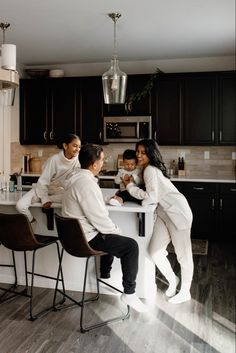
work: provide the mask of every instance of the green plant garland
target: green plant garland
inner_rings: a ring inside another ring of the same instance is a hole
[[[129,103],[138,102],[144,98],[151,90],[153,88],[154,82],[158,75],[163,74],[163,72],[158,68],[157,68],[154,74],[152,74],[147,82],[141,91],[134,93],[133,93],[128,96],[127,95],[126,102]]]

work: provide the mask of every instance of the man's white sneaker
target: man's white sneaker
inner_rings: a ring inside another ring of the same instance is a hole
[[[127,294],[123,293],[121,296],[121,301],[127,305],[128,305],[134,309],[139,312],[146,312],[148,311],[148,307],[144,304],[142,302],[137,296],[135,293],[131,294]]]

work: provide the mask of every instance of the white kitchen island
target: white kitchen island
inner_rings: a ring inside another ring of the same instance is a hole
[[[146,207],[130,202],[120,207],[112,206],[107,205],[110,217],[122,230],[124,236],[128,236],[133,238],[138,242],[140,254],[139,255],[139,270],[137,278],[137,285],[136,290],[139,297],[149,299],[154,298],[156,294],[155,271],[155,266],[149,257],[147,250],[148,245],[152,233],[155,205],[145,206]],[[65,281],[66,289],[69,290],[81,291],[83,282],[83,272],[85,260],[73,257],[65,253],[63,261],[63,270]],[[36,261],[36,266],[37,272],[41,271],[50,275],[55,275],[57,272],[58,264],[55,246],[51,246],[37,252]],[[55,224],[52,224],[54,230],[49,230],[47,226],[47,216],[42,211],[41,203],[35,203],[31,208],[32,213],[37,221],[35,229],[35,233],[49,235],[57,235]],[[15,204],[24,192],[0,192],[0,212],[5,213],[16,213]],[[120,263],[119,259],[115,258],[112,269],[109,283],[121,289],[122,291],[122,276]],[[18,277],[19,284],[23,284],[24,280],[23,273],[24,273],[22,252],[16,254]],[[14,279],[10,269],[4,268],[0,268],[0,282],[5,283],[11,283]],[[10,251],[2,246],[0,246],[0,263],[9,263],[11,259]],[[54,288],[53,282],[41,277],[35,279],[35,286]],[[94,280],[94,276],[89,276],[88,287],[88,291],[94,292],[97,288]],[[101,285],[101,293],[117,294],[113,290]],[[115,194],[116,189],[102,189],[104,196]],[[60,214],[61,204],[53,204],[53,210]],[[94,263],[91,260],[89,272],[93,270]]]

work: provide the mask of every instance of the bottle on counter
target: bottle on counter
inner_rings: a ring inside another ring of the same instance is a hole
[[[178,160],[178,175],[181,176],[185,176],[185,164],[184,159],[183,157],[179,157]]]

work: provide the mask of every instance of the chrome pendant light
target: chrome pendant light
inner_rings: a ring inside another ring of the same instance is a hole
[[[109,70],[103,74],[102,78],[104,99],[105,104],[125,104],[126,93],[127,79],[127,74],[121,71],[118,64],[119,64],[117,53],[116,27],[117,20],[121,17],[121,13],[109,13],[108,16],[113,20],[114,24],[114,48],[113,55],[111,61],[111,66]]]

